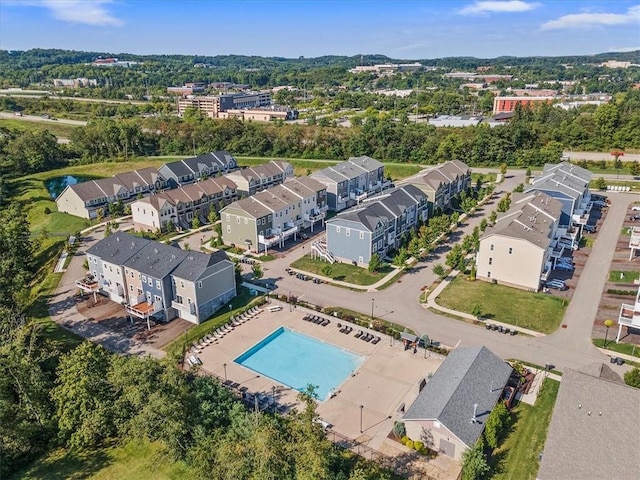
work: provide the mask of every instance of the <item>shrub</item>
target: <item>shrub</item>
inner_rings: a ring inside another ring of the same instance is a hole
[[[640,388],[640,369],[636,367],[634,369],[629,371],[624,374],[624,380],[627,385],[637,388]]]
[[[414,448],[417,452],[421,454],[425,454],[427,451],[427,449],[422,441],[414,441]]]
[[[408,440],[405,444],[407,448],[412,449],[414,449],[414,441],[410,440]]]
[[[402,422],[396,421],[394,424],[393,430],[393,434],[398,438],[406,438],[406,431],[405,424]]]
[[[400,441],[403,445],[408,445],[406,444],[412,440],[409,437],[405,436],[403,436]]]
[[[45,207],[44,212],[45,215],[49,215],[51,212],[50,208],[49,207]]]

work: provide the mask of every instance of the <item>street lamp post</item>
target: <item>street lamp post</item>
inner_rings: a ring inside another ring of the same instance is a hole
[[[360,432],[362,435],[363,431],[363,410],[364,406],[362,405],[360,405]]]
[[[608,319],[604,321],[604,324],[606,328],[605,337],[603,348],[606,348],[607,344],[608,334],[609,328],[614,325],[614,324],[613,320],[609,319]]]
[[[374,307],[375,299],[372,298],[371,301],[372,302],[371,307],[371,322],[373,322],[374,316]]]
[[[226,369],[227,365],[225,362],[223,365],[224,371],[225,384],[227,381],[227,371]]]

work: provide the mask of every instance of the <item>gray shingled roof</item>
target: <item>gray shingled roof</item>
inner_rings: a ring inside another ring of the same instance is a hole
[[[177,160],[179,161],[170,162],[163,165],[166,168],[172,172],[175,176],[179,177],[191,175],[195,173],[181,160]]]
[[[99,241],[89,248],[86,253],[100,258],[107,262],[118,265],[122,265],[127,260],[137,253],[143,248],[151,242],[149,240],[123,232],[116,232],[111,235]]]
[[[555,170],[561,171],[563,172],[577,177],[588,184],[591,181],[593,174],[588,170],[568,162],[562,162],[559,164],[545,164],[543,168],[543,174],[545,174]]]
[[[190,251],[181,263],[171,272],[173,276],[193,282],[199,279],[208,267],[220,264],[220,266],[232,264],[224,251],[220,250],[212,254],[207,254],[195,251]]]
[[[416,420],[437,420],[468,446],[472,446],[482,433],[488,415],[497,403],[513,369],[509,365],[486,348],[482,347],[456,348],[449,354],[403,417],[405,421]],[[477,411],[477,423],[472,423],[474,404],[478,404]]]
[[[189,253],[178,248],[155,242],[150,242],[127,260],[123,262],[123,265],[144,274],[160,279],[165,277],[175,269]]]
[[[541,480],[637,480],[640,476],[640,390],[621,383],[619,378],[613,381],[609,380],[613,373],[608,366],[602,365],[597,376],[567,368],[564,372],[555,404],[537,478]]]
[[[406,209],[422,200],[426,200],[426,195],[413,185],[403,185],[385,194],[375,197],[367,201],[358,207],[352,208],[338,214],[333,218],[327,221],[327,223],[335,223],[339,225],[347,225],[343,222],[352,222],[361,223],[368,231],[374,231],[376,226],[380,221],[384,223],[400,216]]]

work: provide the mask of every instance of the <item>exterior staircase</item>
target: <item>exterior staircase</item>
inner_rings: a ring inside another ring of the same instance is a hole
[[[335,257],[328,251],[326,241],[326,237],[322,237],[322,238],[312,243],[311,246],[312,251],[325,260],[332,264],[336,262]]]

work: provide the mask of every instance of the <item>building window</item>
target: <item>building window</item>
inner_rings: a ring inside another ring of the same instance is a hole
[[[510,247],[509,246],[508,253],[511,254],[512,254],[512,250],[514,250]]]
[[[142,283],[146,283],[147,279],[148,278],[144,275],[142,275]]]
[[[134,271],[131,271],[131,278],[134,278]]]
[[[156,287],[159,291],[161,288],[161,284],[159,280],[156,280]]]
[[[184,288],[184,282],[182,279],[180,283],[181,288]]]
[[[492,258],[490,257],[488,262],[490,266],[491,264],[492,266]]]
[[[340,233],[341,231],[341,229],[338,225],[336,228],[336,233]]]
[[[236,217],[237,224],[240,224],[241,222],[241,221],[240,217]]]
[[[230,215],[228,214],[226,214],[226,221],[229,222],[230,220]]]
[[[157,303],[161,302],[162,300],[160,296],[156,295],[154,297],[154,302]]]
[[[493,251],[494,249],[494,244],[491,244],[490,246],[490,250]]]
[[[153,286],[153,280],[150,276],[148,279],[148,284],[149,286]]]
[[[132,294],[133,292],[133,287],[134,289],[133,285],[130,285],[130,290]]]
[[[346,236],[350,236],[350,229],[348,228],[346,228],[345,231]]]
[[[491,273],[489,270],[487,273],[487,278],[491,278]]]
[[[360,231],[362,232],[359,232],[359,239],[364,239],[364,232]]]
[[[184,303],[183,302],[183,300],[181,296],[180,295],[176,295],[176,302],[180,304]]]
[[[225,226],[227,227],[227,233],[230,233],[231,231],[230,225]]]
[[[198,288],[202,288],[202,282],[198,282]]]
[[[249,224],[248,223],[248,218],[245,218],[244,221],[245,225]]]

